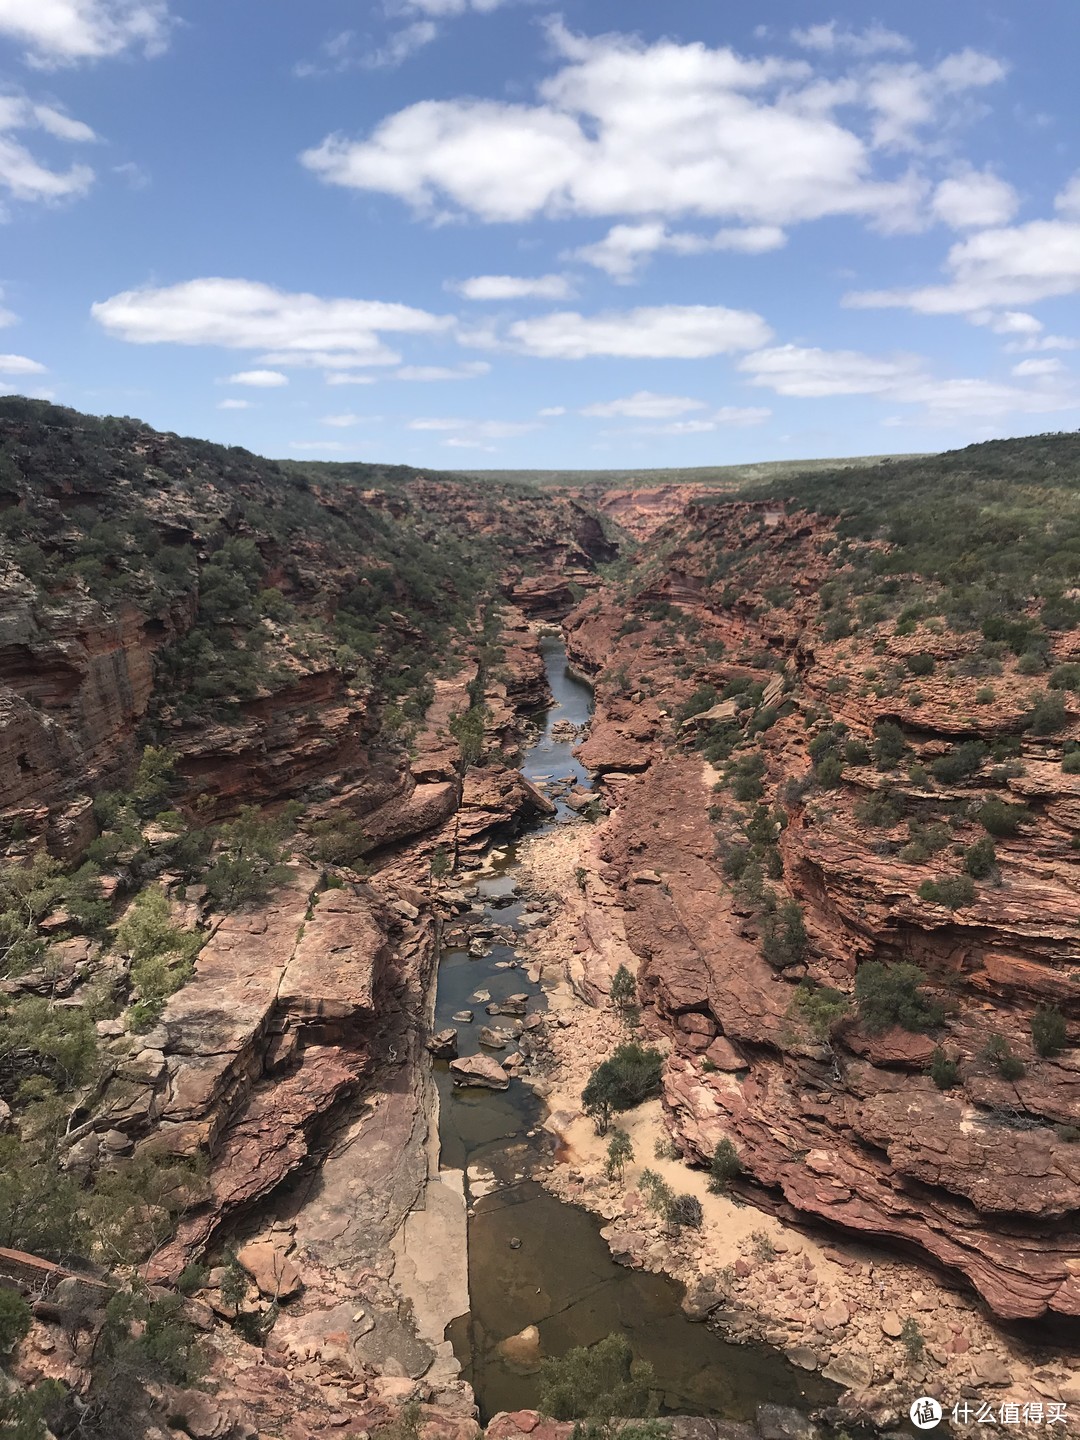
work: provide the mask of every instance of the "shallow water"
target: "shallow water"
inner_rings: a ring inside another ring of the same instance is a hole
[[[436,1065],[441,1101],[441,1166],[466,1170],[466,1195],[470,1203],[469,1240],[470,1314],[455,1322],[448,1332],[485,1420],[498,1411],[535,1407],[539,1377],[501,1357],[497,1343],[533,1324],[539,1329],[542,1355],[558,1355],[618,1330],[628,1336],[636,1356],[652,1363],[662,1388],[664,1411],[751,1420],[760,1402],[812,1407],[832,1400],[837,1388],[790,1365],[780,1354],[765,1347],[729,1345],[704,1325],[689,1322],[680,1308],[681,1286],[667,1278],[615,1265],[594,1216],[549,1194],[529,1175],[551,1159],[551,1139],[538,1127],[546,1111],[542,1101],[518,1078],[503,1092],[452,1087],[445,1062]],[[529,1015],[546,1004],[543,995],[520,968],[498,969],[498,963],[517,960],[513,943],[495,943],[487,956],[476,960],[461,950],[445,949],[440,960],[436,1007],[436,1027],[457,1026],[461,1055],[476,1053],[478,1028],[508,1022],[485,1014],[485,1002],[470,998],[485,990],[493,1001],[527,991]],[[582,725],[591,713],[591,689],[568,673],[562,642],[552,637],[541,642],[555,704],[543,715],[543,730],[522,765],[529,779],[573,777],[576,784],[588,788],[589,777],[570,753],[575,741],[552,739],[551,728],[564,719]],[[512,843],[492,877],[481,881],[479,897],[488,924],[516,927],[523,902],[504,903],[514,890],[517,859]],[[555,795],[559,812],[539,830],[577,818]],[[452,1021],[454,1011],[473,1009],[472,1024]]]

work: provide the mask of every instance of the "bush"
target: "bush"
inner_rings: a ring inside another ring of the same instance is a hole
[[[802,963],[805,959],[808,943],[808,937],[801,908],[794,900],[788,899],[777,910],[766,915],[763,927],[762,948],[763,957],[775,968],[782,969]]]
[[[611,1417],[645,1417],[656,1413],[658,1400],[654,1393],[656,1382],[652,1367],[646,1363],[634,1360],[629,1342],[622,1334],[612,1334],[590,1347],[574,1347],[563,1356],[542,1361],[539,1390],[539,1407],[542,1413],[556,1420],[607,1419]]]
[[[1080,773],[1080,750],[1075,750],[1064,755],[1062,761],[1062,772],[1068,774],[1076,774]]]
[[[242,807],[236,820],[220,826],[217,837],[218,852],[204,878],[208,895],[213,904],[224,910],[233,910],[246,903],[265,898],[274,887],[288,878],[289,872],[283,865],[285,840],[294,827],[297,807],[289,805],[279,817],[265,820],[255,806]]]
[[[944,1091],[952,1088],[958,1083],[959,1075],[957,1062],[947,1057],[946,1053],[941,1046],[936,1046],[933,1052],[929,1072],[931,1078],[938,1089]]]
[[[1058,666],[1053,670],[1049,678],[1049,684],[1052,689],[1075,691],[1080,691],[1080,664],[1074,663],[1066,663]]]
[[[719,697],[715,688],[710,684],[702,684],[693,693],[676,712],[676,720],[680,724],[689,719],[710,709],[717,704]]]
[[[919,1326],[914,1317],[908,1317],[904,1322],[901,1329],[900,1340],[904,1346],[909,1364],[914,1365],[922,1359],[925,1348],[925,1341]]]
[[[874,760],[880,770],[889,770],[897,767],[908,748],[904,733],[898,725],[889,721],[883,721],[876,727],[873,748]]]
[[[700,1200],[687,1192],[674,1197],[670,1207],[668,1219],[679,1227],[697,1229],[701,1227],[703,1220],[703,1210]]]
[[[964,868],[967,874],[975,879],[985,879],[995,873],[997,860],[995,847],[991,835],[986,835],[966,849],[964,853]]]
[[[933,673],[935,668],[935,661],[933,655],[927,652],[919,652],[906,657],[906,664],[910,674],[918,676],[927,676]]]
[[[813,776],[815,783],[820,787],[826,789],[835,789],[841,784],[843,775],[843,763],[835,752],[829,752],[814,769]]]
[[[613,1114],[633,1108],[659,1092],[663,1057],[660,1051],[631,1042],[618,1047],[612,1056],[594,1070],[582,1094],[583,1110],[593,1118],[599,1134],[606,1134]]]
[[[989,797],[980,807],[976,813],[976,818],[991,835],[1001,838],[1015,836],[1024,822],[1031,818],[1030,813],[1025,806],[1006,802],[996,797]]]
[[[732,1142],[726,1138],[718,1142],[710,1162],[709,1189],[711,1193],[718,1194],[727,1193],[731,1184],[743,1172],[743,1165]]]
[[[929,767],[934,779],[943,784],[954,784],[976,773],[986,758],[988,748],[980,741],[968,741],[934,760]]]
[[[1052,734],[1064,727],[1070,719],[1061,691],[1051,691],[1036,695],[1031,709],[1024,717],[1025,728],[1038,735],[1047,735]]]
[[[971,904],[976,894],[976,888],[970,874],[941,876],[937,881],[927,880],[920,885],[918,894],[921,899],[929,903],[935,903],[954,910]]]
[[[1033,1044],[1038,1054],[1045,1057],[1054,1056],[1066,1047],[1067,1039],[1067,1024],[1065,1018],[1057,1008],[1052,1006],[1040,1005],[1033,1014],[1030,1022]]]
[[[831,1038],[840,1022],[850,1013],[850,1002],[847,996],[834,988],[803,980],[797,988],[791,1008],[807,1025],[816,1038],[824,1042]]]
[[[0,1354],[7,1354],[29,1333],[32,1319],[30,1307],[19,1292],[5,1285],[0,1285]]]
[[[1046,666],[1046,660],[1040,652],[1028,650],[1019,657],[1017,664],[1017,672],[1021,675],[1028,677],[1044,673]]]
[[[195,956],[203,944],[203,936],[197,931],[186,932],[173,924],[168,900],[160,889],[150,888],[141,892],[116,932],[116,949],[130,957],[130,978],[139,1002],[132,1028],[136,1030],[148,1028],[157,1021],[167,998],[181,988],[192,975]]]
[[[860,966],[856,974],[855,991],[860,1023],[869,1034],[879,1034],[896,1024],[912,1032],[923,1032],[941,1024],[944,1018],[942,1007],[924,994],[921,987],[926,977],[917,965],[902,963],[889,966],[877,961],[867,961]]]
[[[979,705],[991,704],[996,699],[996,692],[992,687],[986,686],[978,688],[975,694],[975,703]]]
[[[1021,1059],[1013,1053],[1007,1040],[1001,1034],[995,1033],[990,1037],[982,1051],[984,1058],[994,1065],[1003,1078],[1012,1081],[1022,1078],[1026,1073],[1026,1067]]]
[[[869,749],[861,740],[851,739],[844,744],[844,759],[853,766],[862,766],[868,764],[871,758]]]
[[[862,823],[875,828],[893,828],[903,817],[904,812],[902,802],[889,790],[884,788],[874,791],[854,806],[855,817]]]

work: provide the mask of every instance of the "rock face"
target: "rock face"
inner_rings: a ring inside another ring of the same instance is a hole
[[[982,636],[916,626],[916,634],[891,637],[889,626],[827,640],[817,597],[832,573],[828,521],[775,503],[691,506],[664,531],[665,568],[626,615],[625,598],[607,592],[581,605],[565,622],[571,659],[598,679],[596,720],[578,754],[600,775],[613,812],[599,838],[605,883],[616,888],[627,938],[637,956],[646,1023],[675,1046],[664,1077],[665,1104],[680,1150],[706,1164],[719,1140],[731,1139],[746,1169],[741,1193],[776,1213],[827,1222],[850,1234],[884,1237],[966,1279],[1000,1317],[1080,1316],[1080,1172],[1073,1137],[1080,1112],[1074,1016],[1080,1013],[1080,898],[1074,849],[1077,778],[1061,770],[1063,744],[1080,736],[1080,705],[1069,695],[1051,739],[1025,729],[1031,685],[1006,658],[988,699],[974,674]],[[921,966],[928,996],[948,999],[946,1022],[925,1032],[865,1029],[852,1002],[854,975],[870,959]],[[993,877],[978,880],[951,909],[919,889],[962,867],[953,857],[986,835],[976,813],[988,796],[1026,807],[1017,833],[997,838]],[[769,914],[724,859],[742,847],[758,804],[753,840],[772,868],[761,879],[780,905],[797,903],[805,933],[785,947]],[[934,761],[976,735],[988,746],[1007,736],[1013,761],[953,784],[935,778]],[[898,672],[915,653],[936,657],[914,703],[850,678]],[[840,1011],[828,1034],[813,1031],[796,999],[799,980],[840,991]],[[1042,1056],[1033,1047],[1029,1022],[1038,1004],[1060,1007],[1069,1039],[1062,1054]],[[842,722],[840,778],[814,788],[811,768],[830,741],[809,748],[833,721]],[[904,765],[874,766],[875,726],[897,725]],[[985,1053],[994,1034],[1005,1037],[1025,1072],[1007,1080]],[[926,1072],[937,1045],[960,1067],[957,1086],[940,1091]],[[1077,633],[1057,638],[1051,662],[1071,660]],[[679,708],[700,691],[699,724],[684,724]],[[580,992],[602,995],[607,984],[585,971]],[[729,557],[722,584],[709,579],[717,554]],[[714,769],[696,748],[712,744],[721,758]],[[740,781],[733,768],[759,755]],[[674,621],[649,615],[659,605]]]

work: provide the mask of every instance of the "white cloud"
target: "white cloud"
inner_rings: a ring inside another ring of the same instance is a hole
[[[931,208],[935,216],[954,229],[979,228],[1005,224],[1013,217],[1018,206],[1018,197],[1012,186],[989,171],[968,170],[943,181],[936,187],[931,202]]]
[[[507,331],[510,346],[528,354],[550,359],[578,359],[594,356],[700,359],[762,345],[771,337],[771,329],[758,314],[715,306],[688,306],[668,305],[586,316],[576,312],[558,312],[512,323]]]
[[[46,368],[43,364],[23,356],[15,354],[0,354],[0,374],[20,376],[42,374],[46,373]]]
[[[603,270],[620,283],[633,279],[652,255],[661,251],[687,255],[725,250],[756,254],[779,248],[787,242],[785,232],[777,226],[755,226],[722,228],[710,236],[681,232],[671,232],[662,221],[647,221],[639,223],[615,225],[601,241],[570,251],[567,258],[577,259]]]
[[[726,48],[661,40],[650,46],[632,36],[578,37],[554,21],[547,31],[564,64],[542,83],[536,104],[465,98],[421,101],[388,116],[364,139],[332,134],[302,155],[302,162],[327,183],[396,195],[419,211],[445,218],[448,208],[495,222],[521,222],[538,216],[715,217],[750,226],[779,226],[836,214],[863,215],[888,228],[911,222],[923,190],[917,176],[877,176],[870,145],[833,112],[856,105],[895,126],[903,101],[885,72],[830,88],[819,83],[807,62],[774,57],[748,59]],[[928,71],[906,66],[905,90],[918,90],[921,121],[908,113],[903,125],[939,124],[943,108],[968,87],[987,84],[1002,70],[997,62],[965,51]]]
[[[392,33],[385,44],[363,56],[360,63],[365,69],[397,68],[407,59],[434,41],[439,33],[437,25],[428,20],[421,20],[408,25]]]
[[[445,446],[457,448],[470,449],[496,453],[497,447],[475,439],[470,439],[465,437],[455,436],[442,442]]]
[[[724,406],[710,416],[670,421],[666,423],[632,427],[631,433],[642,434],[687,435],[710,433],[726,426],[746,427],[763,423],[773,413],[766,407],[738,407]]]
[[[253,402],[247,400],[236,398],[228,398],[219,402],[216,408],[225,411],[236,411],[245,410],[253,408]]]
[[[946,262],[947,283],[908,290],[857,292],[845,297],[844,303],[858,308],[899,307],[925,314],[972,314],[1003,307],[1010,309],[1080,290],[1080,223],[1058,220],[1037,220],[1022,225],[984,230],[951,246]]]
[[[160,288],[148,287],[123,292],[92,306],[91,313],[109,334],[132,343],[153,344],[213,345],[229,349],[266,351],[261,358],[267,366],[310,365],[332,370],[377,364],[397,364],[401,358],[381,343],[379,331],[430,333],[447,329],[453,320],[397,303],[348,299],[326,299],[307,293],[287,293],[256,281],[216,278],[202,278]]]
[[[628,417],[633,418],[664,419],[707,408],[705,401],[687,397],[664,395],[642,390],[630,396],[607,402],[594,403],[581,409],[579,413],[587,417],[606,418]]]
[[[765,386],[784,396],[810,398],[867,395],[902,404],[921,407],[927,423],[950,424],[973,418],[997,418],[1007,414],[1044,414],[1080,407],[1080,391],[1044,383],[1030,388],[982,378],[938,378],[928,373],[922,361],[915,356],[877,357],[854,351],[831,351],[787,345],[747,355],[738,364],[754,384]],[[1045,381],[1052,377],[1027,372],[1027,377]]]
[[[361,415],[354,413],[343,413],[323,416],[320,423],[327,426],[344,429],[353,427],[360,424],[371,423],[382,417],[371,415]]]
[[[375,383],[374,377],[368,375],[355,373],[347,371],[330,371],[324,377],[325,383],[330,386],[355,385],[367,385]]]
[[[111,57],[130,49],[152,56],[162,52],[167,44],[171,23],[165,0],[0,0],[0,33],[27,47],[27,59],[36,66],[53,66]]]
[[[988,312],[983,315],[973,315],[969,317],[975,323],[986,323],[996,334],[1013,334],[1036,335],[1044,329],[1043,324],[1033,315],[1020,311],[1005,311],[1000,313]]]
[[[567,413],[567,407],[563,406],[552,406],[541,408],[537,413],[540,417],[553,418],[563,416]]]
[[[861,31],[841,28],[836,20],[790,31],[790,39],[799,47],[825,54],[846,52],[862,57],[884,52],[909,53],[913,48],[911,41],[904,36],[875,23]]]
[[[523,298],[565,299],[573,292],[566,277],[554,273],[536,277],[520,277],[505,275],[486,275],[473,277],[460,282],[452,282],[446,287],[468,299],[478,301],[502,301]]]
[[[1065,368],[1062,361],[1054,358],[1038,359],[1031,358],[1020,362],[1012,367],[1012,374],[1017,377],[1032,378],[1051,376],[1062,372]]]
[[[258,369],[246,371],[237,372],[229,376],[223,383],[244,385],[259,388],[275,388],[284,386],[289,383],[288,377],[279,371]]]
[[[0,192],[6,190],[11,199],[23,202],[53,202],[83,196],[94,182],[94,171],[85,164],[77,163],[64,170],[54,169],[38,160],[27,146],[14,136],[29,130],[44,130],[55,138],[70,143],[85,143],[96,138],[91,128],[52,106],[36,104],[21,96],[0,95]]]
[[[455,17],[470,11],[489,13],[500,7],[507,0],[400,0],[398,7],[404,13],[416,13],[443,18]]]
[[[964,100],[968,93],[1001,81],[1007,72],[1005,66],[995,58],[969,48],[945,57],[937,66],[927,69],[913,62],[897,64],[882,63],[873,67],[863,83],[866,102],[874,114],[873,141],[875,146],[888,150],[919,149],[922,143],[920,132],[932,126],[939,131],[948,106]]]
[[[1069,180],[1055,198],[1055,208],[1068,219],[1080,219],[1080,172],[1076,172]]]
[[[798,397],[816,397],[889,393],[900,380],[918,373],[919,361],[909,356],[891,360],[877,358],[855,351],[832,351],[789,344],[748,354],[739,363],[739,369],[751,376],[752,383],[770,388],[780,395]]]
[[[518,437],[539,428],[536,422],[517,422],[490,420],[482,421],[454,417],[450,418],[418,418],[409,422],[408,429],[416,431],[447,432],[461,432],[473,440],[479,439],[486,440]]]
[[[455,381],[478,378],[490,372],[491,366],[487,362],[477,361],[466,363],[456,367],[412,365],[403,367],[395,372],[394,378],[405,381],[418,382]]]
[[[1040,336],[1031,336],[1022,340],[1010,342],[1002,347],[1006,354],[1027,353],[1034,351],[1072,350],[1080,348],[1080,341],[1059,335],[1048,334]]]

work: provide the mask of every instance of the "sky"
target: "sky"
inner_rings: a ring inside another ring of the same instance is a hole
[[[305,0],[0,0],[0,388],[281,457],[394,461],[435,468],[645,468],[936,450],[1003,435],[1074,429],[1080,425],[1080,113],[1075,99],[1080,7],[1074,0],[883,0],[878,5],[802,0]]]

